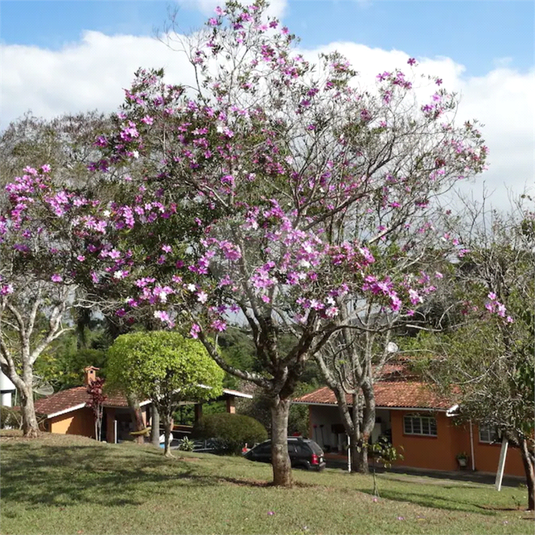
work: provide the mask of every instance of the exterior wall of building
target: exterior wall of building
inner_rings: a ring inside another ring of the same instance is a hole
[[[392,432],[392,443],[400,452],[404,458],[396,463],[397,465],[411,467],[440,470],[458,470],[456,455],[462,451],[469,451],[469,438],[463,430],[453,424],[452,419],[447,417],[444,412],[413,411],[391,410]],[[404,433],[404,416],[417,414],[424,416],[435,416],[437,426],[437,436],[412,435]]]
[[[109,443],[116,443],[115,426],[115,408],[105,408],[106,416],[106,441]]]
[[[478,428],[475,424],[473,427],[474,447],[474,453],[476,469],[483,472],[496,472],[498,467],[499,458],[501,450],[501,442],[495,444],[491,444],[480,442],[479,437],[479,432]],[[525,476],[520,450],[509,446],[506,459],[505,468],[505,474],[521,476]]]
[[[49,428],[51,433],[79,435],[94,438],[95,433],[93,411],[89,408],[85,407],[68,413],[54,417],[49,420]]]
[[[410,410],[397,410],[377,409],[377,416],[380,420],[381,432],[388,435],[391,428],[393,444],[403,456],[395,465],[402,466],[437,470],[454,471],[460,469],[456,457],[458,453],[465,452],[471,457],[470,432],[469,424],[457,425],[454,418],[448,418],[444,412],[437,412]],[[336,451],[340,443],[345,443],[345,439],[332,431],[334,425],[342,425],[338,407],[309,405],[310,425],[309,436],[325,449]],[[502,443],[488,444],[479,441],[478,427],[474,424],[472,428],[475,470],[485,472],[496,472]],[[437,436],[412,435],[404,433],[403,416],[417,413],[423,416],[435,416],[437,426]],[[525,476],[520,451],[516,448],[509,447],[505,467],[505,475]],[[471,470],[473,460],[469,458],[466,470]]]

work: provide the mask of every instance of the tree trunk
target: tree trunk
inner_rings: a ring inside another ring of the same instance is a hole
[[[526,476],[526,482],[528,490],[528,510],[535,510],[535,480],[534,457],[533,453],[530,452],[528,442],[526,438],[522,437],[520,440],[520,446],[522,459]]]
[[[370,379],[363,383],[362,388],[364,403],[362,414],[362,422],[360,422],[361,430],[361,436],[359,441],[360,453],[358,458],[357,469],[360,473],[369,473],[368,456],[369,441],[375,424],[375,401],[373,385]],[[353,425],[357,425],[356,421]]]
[[[152,412],[151,425],[152,429],[151,438],[152,444],[157,447],[159,447],[160,420],[159,413],[155,404],[153,402],[152,408]]]
[[[135,432],[140,432],[145,429],[145,425],[143,421],[142,415],[138,400],[135,396],[127,396],[128,403],[131,410],[131,417]],[[143,444],[145,440],[145,435],[135,435],[135,442],[139,444]]]
[[[19,388],[19,392],[21,400],[22,426],[23,436],[29,438],[36,438],[38,435],[38,425],[35,410],[33,396],[33,392],[31,386],[31,380],[30,382],[30,387],[27,386],[23,389]]]
[[[277,395],[271,402],[271,419],[272,423],[271,434],[271,447],[273,475],[273,483],[275,486],[292,487],[293,482],[290,459],[288,453],[287,434],[290,403],[288,399],[281,400]]]
[[[363,437],[359,440],[358,440],[355,446],[354,468],[353,471],[358,472],[362,474],[369,474],[368,455],[368,441]]]
[[[172,457],[170,446],[170,441],[171,433],[173,425],[173,417],[164,413],[164,417],[163,417],[165,433],[164,454],[167,457]]]

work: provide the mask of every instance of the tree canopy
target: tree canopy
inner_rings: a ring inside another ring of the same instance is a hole
[[[223,372],[209,356],[204,347],[199,341],[186,338],[178,333],[156,331],[133,333],[119,336],[109,350],[107,368],[107,376],[106,389],[111,390],[119,390],[127,394],[135,394],[140,399],[151,399],[157,408],[166,427],[166,440],[165,453],[169,453],[169,434],[171,430],[173,412],[182,401],[202,401],[214,398],[222,394]]]

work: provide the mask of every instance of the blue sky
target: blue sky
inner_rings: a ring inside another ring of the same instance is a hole
[[[395,1],[381,0],[289,0],[283,19],[292,31],[301,37],[304,46],[311,47],[326,44],[333,41],[353,41],[372,47],[403,50],[411,55],[428,57],[447,56],[466,67],[468,74],[478,76],[490,70],[499,62],[506,63],[510,67],[524,72],[534,65],[535,35],[535,2],[528,0],[448,0]],[[92,1],[1,0],[0,5],[0,38],[3,44],[31,45],[56,50],[79,39],[84,30],[95,30],[110,35],[121,34],[152,35],[155,29],[162,27],[167,17],[167,8],[177,4],[155,0],[135,1],[108,0]],[[206,18],[194,5],[181,5],[178,17],[181,30],[187,31],[199,27]]]
[[[396,68],[406,69],[409,56],[417,58],[420,72],[444,78],[444,87],[459,94],[458,121],[477,119],[484,124],[483,135],[490,149],[490,169],[476,186],[468,185],[468,191],[480,199],[483,188],[490,192],[494,203],[507,207],[509,193],[535,192],[535,0],[272,0],[272,9],[282,16],[283,23],[301,38],[300,51],[314,62],[319,53],[336,49],[346,56],[361,75],[361,80],[374,80],[377,73]],[[164,67],[171,82],[194,83],[187,58],[152,38],[156,28],[163,29],[169,7],[178,7],[178,33],[189,34],[200,27],[217,4],[217,0],[106,0],[94,1],[0,0],[0,131],[30,109],[38,117],[48,118],[96,109],[105,112],[116,112],[137,68]]]

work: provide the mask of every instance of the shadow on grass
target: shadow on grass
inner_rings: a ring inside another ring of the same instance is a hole
[[[9,516],[9,503],[22,503],[26,506],[41,506],[62,507],[81,504],[110,506],[141,505],[156,494],[173,494],[187,490],[188,486],[213,486],[223,484],[247,486],[266,486],[265,482],[261,481],[223,477],[206,473],[202,465],[194,463],[189,457],[165,459],[159,451],[148,448],[135,451],[120,447],[84,446],[56,446],[44,445],[37,447],[2,447],[2,463],[1,480],[3,515]]]
[[[425,507],[461,512],[476,513],[492,516],[496,516],[497,512],[495,510],[483,508],[479,503],[473,502],[469,502],[465,499],[456,499],[452,494],[447,497],[442,497],[432,494],[427,494],[415,492],[399,491],[381,487],[379,490],[381,498],[395,501],[406,502]],[[360,491],[366,494],[373,495],[372,491],[364,490]]]

